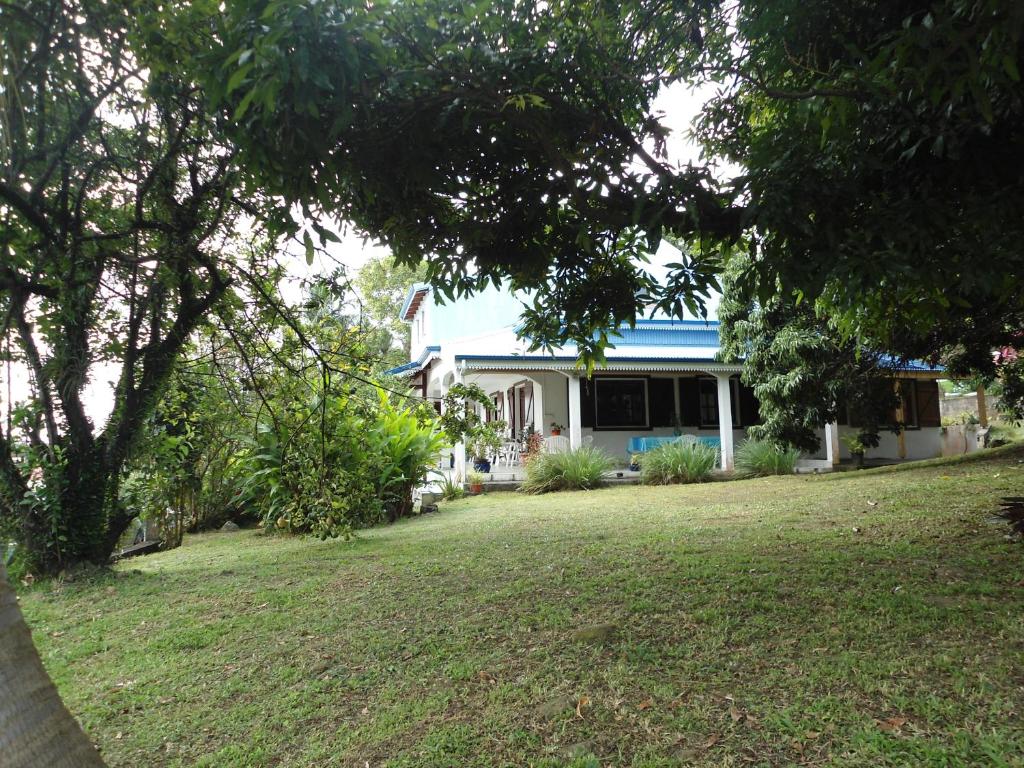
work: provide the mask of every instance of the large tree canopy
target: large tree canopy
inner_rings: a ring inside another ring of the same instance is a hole
[[[859,334],[875,347],[913,355],[932,355],[955,343],[958,362],[984,366],[993,346],[1008,342],[1020,330],[1024,252],[1020,247],[1024,217],[1024,94],[1020,80],[1024,7],[1017,2],[946,0],[942,2],[812,2],[747,0],[739,4],[733,48],[720,44],[712,64],[735,71],[736,84],[713,101],[702,117],[700,133],[709,149],[741,163],[747,170],[737,183],[754,221],[758,249],[738,285],[764,298],[780,288],[799,292],[851,334]]]
[[[400,260],[428,259],[430,278],[443,287],[462,291],[499,278],[538,292],[525,328],[539,344],[572,336],[589,347],[596,331],[633,316],[655,299],[666,309],[699,308],[699,288],[709,285],[725,246],[749,227],[758,250],[739,286],[763,297],[782,284],[843,319],[846,332],[868,334],[882,346],[915,353],[967,335],[983,347],[1006,330],[996,319],[1020,306],[1022,110],[1020,68],[1023,8],[1007,0],[874,2],[838,0],[573,2],[379,3],[230,0],[211,25],[217,46],[197,59],[213,104],[230,126],[256,184],[268,184],[288,200],[346,217],[389,244]],[[672,167],[655,152],[668,138],[651,106],[658,89],[679,80],[720,84],[698,132],[709,152],[734,160],[745,169],[728,189],[718,187],[707,168]],[[651,287],[633,259],[664,233],[687,237],[699,243],[663,288]]]

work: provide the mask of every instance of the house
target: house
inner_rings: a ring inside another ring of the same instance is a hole
[[[425,284],[410,287],[400,317],[411,326],[410,362],[389,372],[406,378],[419,393],[438,407],[447,390],[457,382],[476,383],[493,396],[495,407],[480,416],[507,421],[514,437],[519,438],[531,429],[548,436],[554,426],[561,427],[572,448],[588,442],[624,459],[641,438],[691,434],[720,447],[721,468],[732,469],[735,446],[759,420],[759,404],[752,390],[739,380],[741,365],[718,362],[718,321],[654,319],[638,320],[634,328],[622,328],[603,364],[589,377],[577,367],[576,348],[570,345],[550,353],[529,352],[527,343],[515,335],[523,304],[513,294],[493,287],[472,296],[441,304]],[[942,454],[937,378],[943,373],[923,364],[910,364],[899,371],[898,382],[902,406],[894,417],[907,426],[901,433],[884,432],[879,447],[870,451],[870,458],[898,460],[928,458]],[[813,467],[828,468],[850,454],[838,438],[857,429],[842,423],[825,425],[820,455],[807,457]],[[455,471],[465,477],[465,447],[455,448]]]

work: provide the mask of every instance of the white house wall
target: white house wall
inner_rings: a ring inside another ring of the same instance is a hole
[[[932,458],[942,456],[942,431],[940,427],[928,427],[916,429],[908,429],[903,432],[906,450],[905,460],[915,460]],[[869,449],[865,455],[867,459],[901,460],[897,435],[890,431],[882,430],[878,447]],[[854,437],[859,431],[856,427],[839,426],[840,439],[849,435]],[[824,441],[818,453],[805,455],[809,459],[826,459]],[[840,458],[844,460],[852,458],[848,448],[841,440],[840,445]]]

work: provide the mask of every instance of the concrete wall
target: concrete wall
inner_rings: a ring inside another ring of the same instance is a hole
[[[942,418],[955,418],[965,413],[971,413],[977,417],[979,414],[977,393],[971,393],[960,395],[951,395],[943,393],[940,399],[940,413]],[[991,395],[986,394],[985,399],[989,419],[996,417],[1000,406],[998,399]]]

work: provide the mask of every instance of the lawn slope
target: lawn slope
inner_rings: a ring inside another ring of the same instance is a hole
[[[190,537],[181,549],[125,563],[113,572],[82,581],[35,585],[20,597],[46,664],[63,695],[113,766],[677,766],[815,765],[872,766],[1024,765],[1024,549],[987,520],[1001,495],[1024,495],[1024,453],[1003,448],[985,460],[936,464],[906,471],[763,479],[686,487],[628,488],[538,497],[498,494],[445,505],[439,513],[363,533],[351,543],[293,539],[248,532]]]

